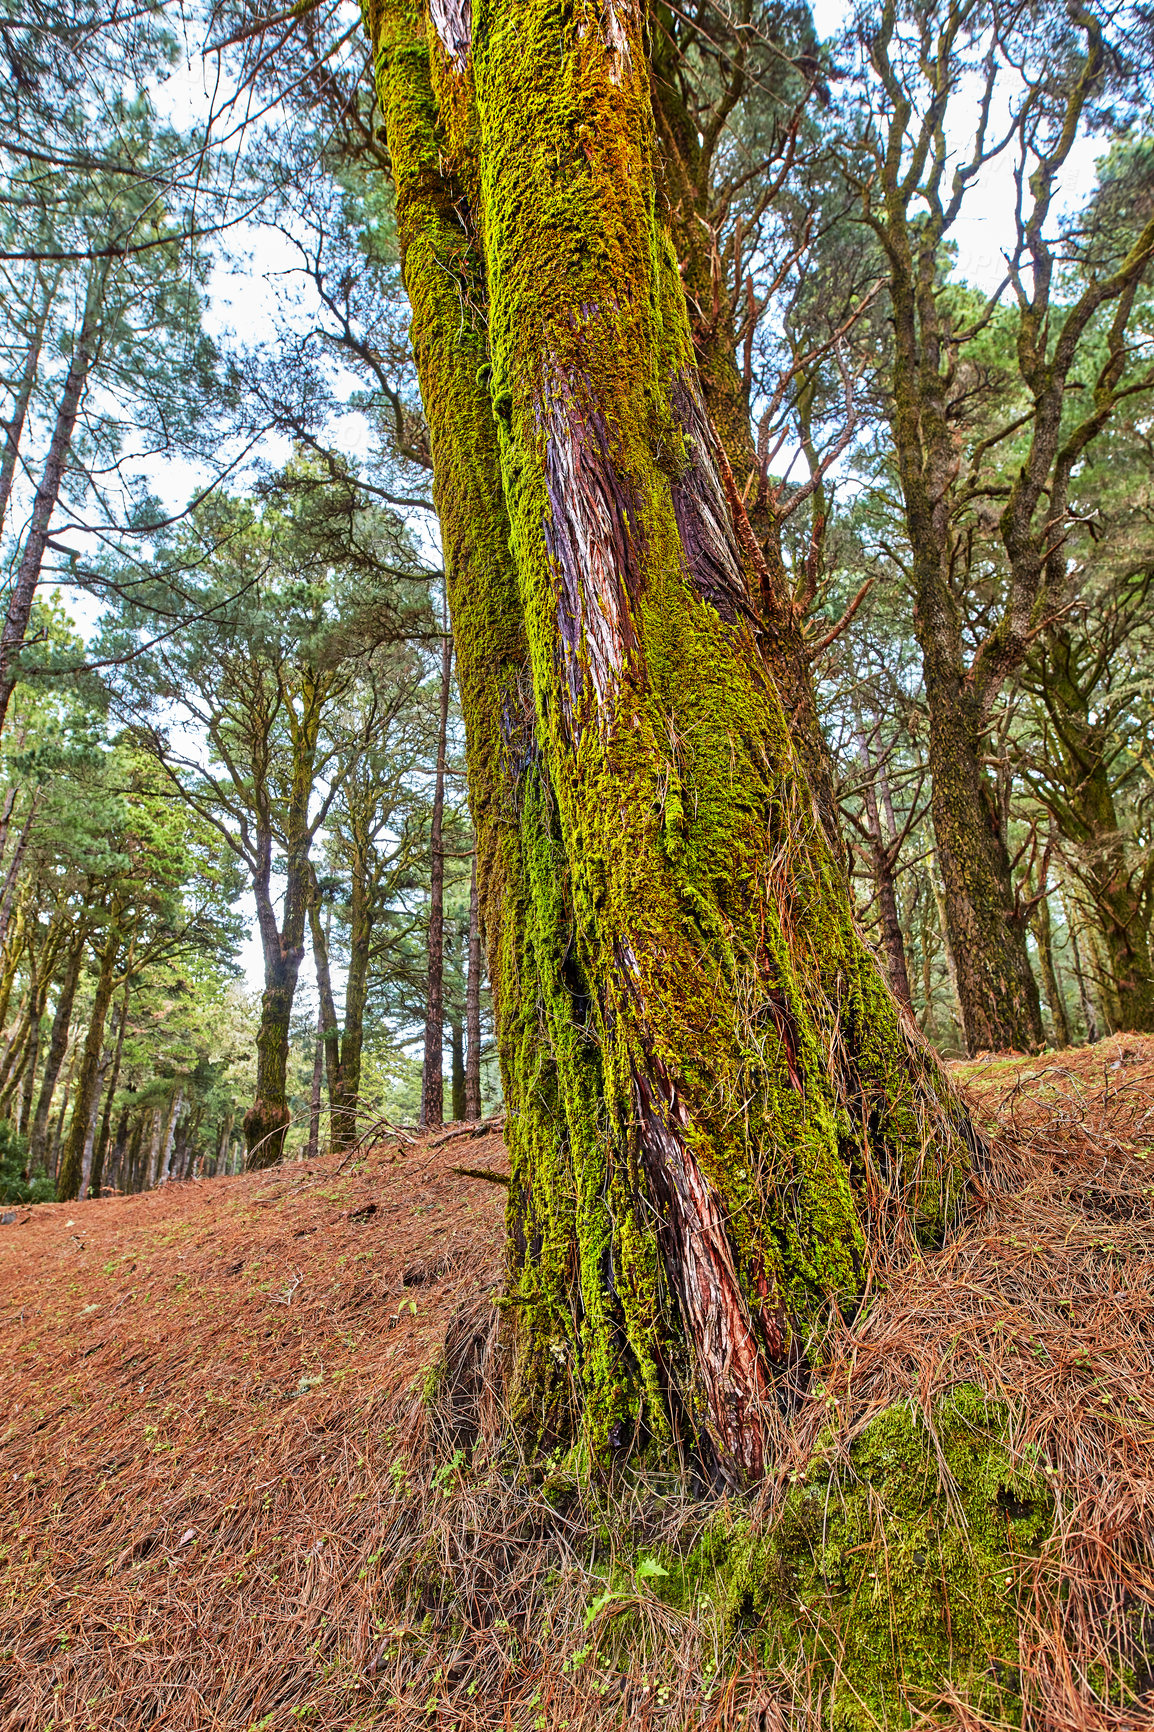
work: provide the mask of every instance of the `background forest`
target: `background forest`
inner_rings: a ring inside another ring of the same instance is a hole
[[[464,755],[424,420],[411,357],[384,136],[357,8],[314,0],[290,8],[2,3],[0,552],[6,613],[0,652],[0,1192],[5,1201],[131,1190],[353,1144],[383,1118],[434,1125],[493,1111],[501,1099],[482,964]],[[1090,7],[871,2],[817,22],[806,7],[703,3],[652,8],[654,107],[670,183],[664,187],[708,401],[755,536],[783,552],[789,634],[817,692],[810,774],[894,993],[943,1053],[1061,1046],[1154,1027],[1154,443],[1154,143],[1150,131],[1151,18]],[[806,681],[784,697],[806,737]]]

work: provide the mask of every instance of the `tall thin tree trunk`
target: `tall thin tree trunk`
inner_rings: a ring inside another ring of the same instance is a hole
[[[20,447],[37,375],[45,328],[55,291],[55,282],[44,294],[29,339],[19,383],[15,389],[12,413],[3,425],[4,433],[3,453],[0,457],[0,531],[4,523],[15,477]],[[41,288],[40,271],[38,266],[34,294]]]
[[[131,987],[130,982],[126,981],[119,1020],[116,1042],[107,1089],[103,1116],[92,1168],[89,1195],[98,1198],[103,1183],[104,1167],[109,1139],[114,1099],[119,1079]]]
[[[109,926],[101,956],[91,1016],[78,1078],[77,1091],[69,1140],[57,1181],[57,1195],[62,1200],[71,1200],[79,1196],[86,1150],[98,1100],[100,1058],[104,1040],[105,1022],[115,983],[115,963],[121,947],[121,935],[114,913],[109,919]]]
[[[35,1017],[30,1033],[30,1051],[29,1060],[25,1069],[23,1087],[21,1091],[18,1113],[17,1127],[20,1134],[27,1136],[29,1133],[38,1064],[43,1010],[41,1006],[41,1014]]]
[[[930,759],[934,836],[944,892],[945,938],[950,950],[964,1036],[969,1053],[990,1049],[1036,1050],[1044,1041],[1038,990],[1028,958],[1025,923],[1015,904],[1010,861],[999,818],[985,776],[955,667],[938,664],[929,635],[923,630],[927,702],[930,713]]]
[[[1048,896],[1043,894],[1034,912],[1034,928],[1042,974],[1044,990],[1054,1027],[1055,1041],[1058,1048],[1066,1048],[1071,1044],[1068,1016],[1056,969],[1053,950],[1051,915]]]
[[[290,1116],[287,1098],[287,1075],[292,1007],[304,948],[311,880],[306,850],[299,841],[289,850],[282,922],[279,927],[271,895],[272,837],[268,830],[260,837],[260,862],[252,880],[264,959],[265,983],[256,1042],[257,1056],[256,1098],[244,1116],[246,1164],[253,1171],[277,1164],[282,1158]]]
[[[1095,1011],[1088,987],[1082,961],[1077,926],[1072,916],[1072,908],[1067,903],[1065,911],[1074,959],[1074,969],[1085,1030],[1087,1044],[1096,1044],[1100,1037]]]
[[[171,1175],[171,1168],[177,1124],[184,1099],[183,1089],[178,1086],[173,1095],[168,1116],[163,1135],[161,1148],[158,1159],[157,1185],[161,1186],[167,1183]]]
[[[451,1122],[463,1122],[466,1118],[465,1095],[465,1043],[464,1026],[460,1020],[453,1020],[450,1025],[451,1072],[450,1105]]]
[[[886,799],[887,825],[883,830],[876,783],[878,768],[874,762],[864,724],[855,704],[860,759],[863,770],[862,797],[868,823],[870,865],[878,897],[882,951],[886,973],[890,986],[899,1002],[912,1013],[913,1003],[898,905],[895,876],[897,833],[893,823],[892,804]]]
[[[929,1039],[936,1041],[938,1037],[938,1026],[934,1001],[933,964],[934,946],[937,934],[929,915],[925,898],[923,898],[919,922],[924,1007],[922,1027]]]
[[[225,1118],[221,1138],[221,1152],[217,1168],[227,1174],[230,1170],[234,1119],[230,1112]]]
[[[46,1139],[52,1100],[66,1052],[76,991],[82,967],[87,935],[83,918],[81,918],[71,947],[67,955],[51,1030],[41,1086],[30,1135],[29,1158],[30,1170],[36,1170],[44,1163]]]
[[[319,1147],[319,1132],[321,1113],[322,1087],[324,1073],[325,1039],[323,1010],[318,1009],[318,1015],[310,1096],[310,1112],[308,1138],[303,1158],[307,1162],[316,1158]],[[332,1094],[330,1086],[330,1122],[332,1115]]]
[[[130,1116],[130,1108],[124,1107],[118,1122],[107,1175],[109,1187],[117,1191],[123,1191],[128,1188],[125,1184]]]
[[[476,854],[474,849],[471,875],[466,988],[466,1052],[464,1102],[464,1117],[467,1122],[479,1121],[482,1115],[481,1098],[481,938],[480,932]]]
[[[355,1128],[355,1107],[352,1113],[352,1124],[348,1122],[342,1043],[332,986],[329,960],[330,910],[326,910],[325,922],[321,922],[319,896],[316,892],[314,878],[314,893],[310,900],[309,915],[318,992],[318,1016],[317,1033],[322,1057],[314,1059],[314,1073],[322,1058],[328,1090],[331,1148],[343,1150],[356,1139],[347,1133]],[[319,1146],[319,1116],[316,1137],[313,1138],[310,1118],[310,1145],[314,1154]],[[346,1028],[349,1022],[346,1004]]]
[[[81,1051],[78,1033],[72,1044],[67,1073],[59,1113],[56,1121],[49,1158],[49,1172],[55,1183],[59,1170],[64,1133],[76,1070]]]
[[[427,986],[421,1120],[423,1127],[438,1128],[443,1124],[443,1076],[442,1071],[444,1012],[444,870],[443,819],[448,717],[452,661],[452,640],[447,630],[443,639],[440,693],[438,741],[433,803],[430,831],[430,892],[427,949]]]
[[[17,677],[19,653],[23,645],[50,533],[52,517],[59,498],[80,407],[96,348],[108,262],[101,260],[91,267],[81,328],[76,335],[41,478],[35,497],[28,532],[10,595],[6,619],[0,637],[0,733]]]
[[[102,1052],[97,1070],[96,1084],[92,1098],[83,1150],[80,1182],[77,1193],[78,1197],[89,1197],[100,1112],[100,1105],[105,1076],[110,1063],[110,1057],[106,1052]]]

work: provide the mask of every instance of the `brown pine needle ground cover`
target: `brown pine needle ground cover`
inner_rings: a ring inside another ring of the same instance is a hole
[[[334,1159],[129,1198],[19,1210],[0,1230],[0,1465],[5,1491],[0,1547],[0,1730],[408,1728],[749,1727],[769,1732],[830,1722],[830,1690],[803,1660],[767,1666],[756,1637],[714,1602],[673,1603],[675,1566],[711,1524],[739,1521],[768,1532],[817,1446],[836,1460],[889,1403],[908,1403],[931,1423],[944,1390],[974,1384],[1011,1415],[1011,1450],[1047,1477],[1056,1515],[1041,1557],[1022,1557],[1012,1589],[1020,1609],[1020,1692],[1026,1724],[1050,1732],[1154,1725],[1154,1100],[1154,1039],[1131,1036],[1036,1060],[995,1059],[958,1068],[995,1143],[967,1224],[942,1251],[884,1281],[858,1321],[830,1326],[805,1402],[780,1428],[777,1475],[754,1503],[689,1495],[674,1478],[624,1476],[608,1493],[566,1469],[529,1473],[491,1443],[500,1436],[499,1280],[504,1190],[458,1170],[504,1171],[499,1137],[377,1148],[338,1171]],[[974,1728],[995,1724],[943,1688],[908,1702],[908,1722]]]

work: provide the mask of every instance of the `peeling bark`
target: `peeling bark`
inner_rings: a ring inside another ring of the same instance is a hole
[[[558,577],[557,619],[564,680],[563,705],[571,736],[575,738],[592,714],[608,715],[620,675],[635,648],[631,609],[638,595],[641,551],[636,545],[637,513],[631,490],[615,470],[604,414],[591,403],[589,381],[553,369],[541,399],[540,420],[545,439],[545,472],[550,511],[545,531],[547,548]],[[593,323],[597,310],[581,308],[582,322]]]
[[[684,471],[673,479],[670,491],[680,540],[688,571],[701,596],[731,625],[741,618],[754,623],[758,616],[750,601],[742,568],[737,555],[735,533],[723,479],[715,456],[715,440],[696,379],[687,370],[674,379],[670,394],[671,404],[684,437],[688,460]]]
[[[448,59],[455,70],[462,71],[467,63],[471,48],[472,32],[472,0],[429,0],[429,12],[435,31]]]

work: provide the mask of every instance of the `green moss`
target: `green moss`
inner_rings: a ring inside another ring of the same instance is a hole
[[[823,836],[774,680],[750,625],[727,623],[694,587],[670,489],[690,460],[670,392],[694,362],[683,292],[655,204],[649,83],[639,23],[626,58],[608,65],[599,6],[542,0],[475,6],[471,72],[456,73],[430,41],[421,9],[403,0],[371,0],[369,18],[388,136],[418,372],[430,429],[468,746],[480,889],[508,1105],[510,1309],[517,1321],[513,1413],[522,1431],[549,1447],[581,1421],[601,1460],[641,1441],[666,1454],[676,1430],[693,1449],[707,1435],[733,1478],[723,1396],[679,1305],[679,1269],[692,1245],[664,1246],[638,1101],[642,1082],[674,1105],[679,1149],[728,1227],[739,1313],[771,1379],[831,1303],[853,1307],[878,1234],[931,1245],[945,1234],[970,1157],[964,1116],[906,1030],[855,927],[846,884]],[[549,494],[547,412],[559,393],[600,453],[598,473],[618,511],[619,655],[611,689],[595,698],[589,628],[563,642],[558,565],[548,538],[567,493]]]
[[[1052,1499],[1040,1475],[1015,1464],[1007,1446],[1007,1413],[971,1387],[961,1387],[937,1404],[929,1427],[904,1404],[880,1412],[844,1451],[828,1440],[789,1491],[773,1525],[756,1529],[743,1514],[727,1513],[713,1522],[684,1560],[666,1560],[670,1575],[653,1586],[659,1596],[688,1610],[708,1599],[718,1610],[727,1635],[754,1639],[767,1668],[795,1669],[800,1656],[809,1670],[811,1692],[826,1696],[830,1726],[850,1732],[911,1725],[953,1691],[976,1709],[1016,1722],[1020,1716],[1019,1637],[1024,1579],[1052,1523]]]

